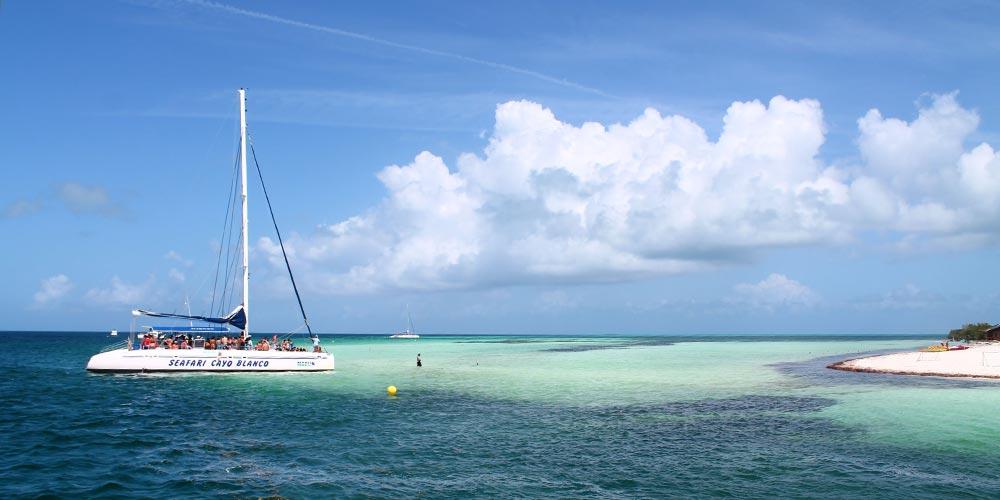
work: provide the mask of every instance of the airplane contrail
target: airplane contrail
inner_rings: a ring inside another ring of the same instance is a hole
[[[566,87],[610,98],[615,97],[599,89],[587,86],[565,79],[552,76],[539,72],[502,63],[466,56],[461,54],[396,42],[356,32],[284,18],[261,12],[249,10],[209,0],[180,0],[186,3],[219,10],[238,15],[290,26],[307,29],[364,41],[375,44],[436,56],[449,58],[524,75]]]

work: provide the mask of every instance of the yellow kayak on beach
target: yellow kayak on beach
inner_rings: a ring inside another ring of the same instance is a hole
[[[942,345],[933,345],[920,349],[921,352],[944,352],[949,350],[948,346]]]

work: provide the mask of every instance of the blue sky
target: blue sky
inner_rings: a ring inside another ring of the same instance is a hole
[[[249,123],[312,321],[319,331],[377,333],[402,327],[408,303],[418,330],[430,333],[936,333],[969,321],[1000,321],[996,285],[1000,174],[1000,104],[995,96],[1000,38],[992,22],[999,10],[991,2],[733,2],[369,3],[365,4],[163,1],[85,3],[8,1],[0,5],[0,214],[3,329],[85,330],[127,327],[132,306],[179,312],[188,295],[194,310],[206,311],[235,146],[235,89],[247,87]],[[251,187],[251,322],[264,331],[298,328],[297,311],[275,254],[261,192]]]

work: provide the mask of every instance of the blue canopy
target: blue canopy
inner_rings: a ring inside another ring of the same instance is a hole
[[[246,329],[246,313],[243,306],[239,305],[230,314],[222,318],[218,318],[202,316],[186,315],[171,313],[162,313],[138,309],[134,311],[134,314],[140,314],[152,317],[174,318],[181,319],[197,320],[217,324],[228,324],[240,329]]]

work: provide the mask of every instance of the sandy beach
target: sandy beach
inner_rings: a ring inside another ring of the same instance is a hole
[[[1000,344],[979,344],[964,350],[937,352],[923,352],[913,351],[851,359],[832,364],[829,368],[848,371],[912,375],[955,377],[1000,378]]]

